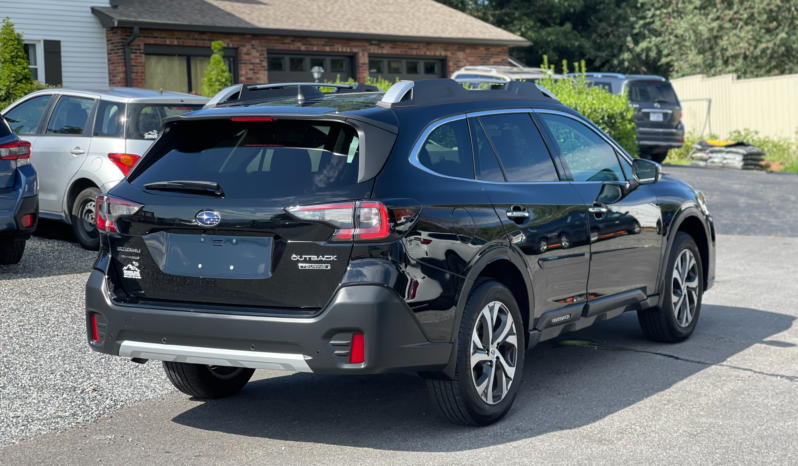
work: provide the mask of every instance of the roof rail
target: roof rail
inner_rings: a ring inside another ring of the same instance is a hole
[[[393,85],[377,105],[384,108],[397,108],[471,101],[488,101],[527,100],[546,101],[550,99],[557,99],[548,91],[532,82],[516,81],[502,82],[486,81],[491,84],[490,89],[471,90],[465,89],[462,84],[452,79],[428,79],[416,81],[401,81]]]
[[[337,89],[331,95],[352,93],[381,92],[376,86],[366,85],[361,83],[349,84],[315,83],[298,83],[253,84],[249,85],[240,84],[228,87],[217,93],[203,108],[215,108],[221,106],[235,106],[288,98],[295,98],[300,103],[320,100],[326,95],[317,89],[323,87],[329,87]]]

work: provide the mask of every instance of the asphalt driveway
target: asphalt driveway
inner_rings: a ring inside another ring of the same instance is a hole
[[[484,429],[464,428],[447,423],[434,414],[423,380],[405,375],[346,377],[259,371],[239,396],[219,401],[199,401],[174,392],[156,362],[141,365],[91,352],[84,343],[82,290],[93,255],[62,238],[57,227],[32,241],[22,264],[0,268],[0,431],[2,464],[256,464],[269,463],[303,464],[378,463],[405,464],[469,464],[500,460],[509,464],[540,462],[560,464],[708,464],[794,463],[798,461],[798,328],[795,323],[798,313],[798,219],[789,210],[798,191],[798,177],[666,166],[666,170],[705,191],[718,228],[718,265],[716,286],[706,294],[698,328],[690,341],[676,345],[654,344],[643,339],[634,312],[544,344],[528,352],[523,385],[513,410],[504,421]],[[741,191],[752,193],[745,201],[728,197]],[[758,219],[759,212],[768,217],[780,213],[780,219]]]

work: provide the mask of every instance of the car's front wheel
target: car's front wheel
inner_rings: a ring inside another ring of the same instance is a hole
[[[200,398],[214,399],[232,396],[241,390],[248,383],[255,369],[223,366],[213,366],[164,361],[163,366],[169,380],[178,390],[188,395]]]
[[[704,288],[703,283],[703,272],[700,254],[696,244],[691,236],[683,232],[679,232],[674,240],[666,271],[666,280],[664,293],[658,306],[654,308],[638,311],[638,318],[644,334],[653,341],[673,343],[684,341],[694,332],[700,313]]]
[[[508,413],[520,388],[524,361],[524,344],[523,325],[519,309],[513,295],[505,286],[494,280],[485,280],[476,284],[468,299],[462,318],[457,341],[457,359],[454,380],[427,380],[429,392],[439,414],[452,422],[465,425],[482,426],[495,423]]]
[[[91,187],[86,189],[79,193],[74,202],[72,212],[72,225],[74,234],[79,244],[84,248],[90,250],[99,250],[100,236],[96,226],[97,213],[96,210],[96,197],[101,193],[98,188]]]

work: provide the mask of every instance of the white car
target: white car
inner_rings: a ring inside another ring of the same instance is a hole
[[[498,84],[513,81],[521,80],[525,81],[536,82],[546,76],[547,74],[556,79],[562,79],[563,75],[554,74],[549,71],[539,68],[507,66],[465,66],[452,74],[452,79],[462,83],[474,83],[474,84],[494,82]]]
[[[89,90],[67,89],[49,89],[32,93],[15,102],[1,112],[13,131],[22,139],[31,143],[31,161],[38,174],[39,186],[40,217],[65,222],[72,225],[76,239],[85,248],[95,250],[99,248],[99,236],[95,227],[95,199],[97,195],[110,189],[126,176],[158,136],[162,120],[166,117],[200,109],[209,99],[194,95],[133,88],[107,88]]]

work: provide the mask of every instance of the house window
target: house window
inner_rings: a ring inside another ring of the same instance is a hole
[[[32,78],[37,81],[44,82],[44,72],[43,47],[41,41],[25,41],[23,46],[28,60],[28,66],[31,72]]]
[[[419,67],[419,62],[417,61],[407,61],[406,64],[407,74],[420,74]]]
[[[212,53],[211,47],[191,47],[169,46],[145,45],[145,87],[151,89],[200,94],[202,90],[202,81],[209,66]],[[223,57],[228,69],[232,75],[232,83],[237,83],[237,50],[225,48],[223,52]]]

